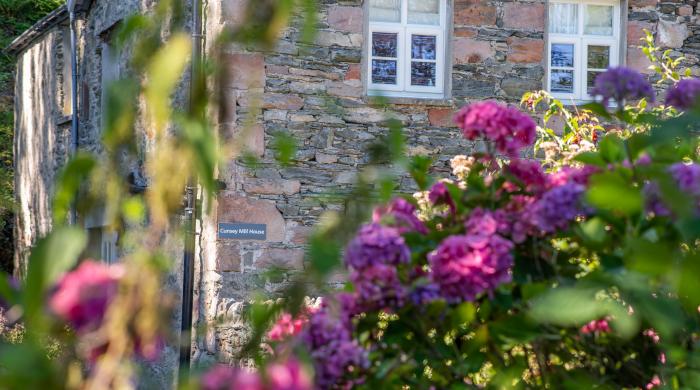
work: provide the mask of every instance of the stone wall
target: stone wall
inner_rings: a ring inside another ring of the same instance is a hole
[[[443,101],[424,101],[409,99],[390,99],[387,107],[374,106],[366,95],[362,58],[365,39],[364,6],[362,0],[329,0],[320,2],[317,38],[311,45],[300,42],[300,28],[290,28],[284,32],[278,45],[269,52],[257,52],[234,46],[227,48],[223,59],[230,76],[225,84],[219,128],[224,141],[237,136],[244,140],[248,151],[260,159],[259,167],[250,168],[232,158],[221,170],[220,177],[227,185],[215,204],[216,215],[204,221],[207,247],[204,254],[200,321],[214,327],[197,342],[201,354],[229,361],[244,341],[246,330],[239,317],[242,306],[257,290],[273,295],[287,280],[272,281],[265,278],[264,269],[271,265],[286,267],[292,272],[304,272],[304,243],[317,219],[324,211],[340,207],[322,198],[324,194],[347,191],[360,168],[368,162],[365,147],[387,132],[386,119],[393,118],[402,121],[409,144],[409,153],[429,155],[436,161],[434,171],[444,173],[448,171],[448,159],[455,154],[468,154],[477,146],[463,141],[451,122],[454,111],[467,102],[489,98],[516,104],[524,92],[545,88],[546,2],[542,0],[522,1],[451,0],[451,44],[448,48],[451,69],[450,98]],[[656,33],[657,43],[687,57],[686,63],[698,74],[697,56],[700,41],[696,1],[630,1],[621,2],[624,16],[628,14],[624,37],[628,43],[626,61],[629,66],[647,72],[648,63],[637,46],[644,27]],[[225,241],[216,239],[216,222],[246,222],[267,224],[269,229],[267,242]],[[247,0],[223,0],[211,3],[210,32],[218,31],[222,26],[239,24]],[[290,134],[299,142],[293,167],[281,168],[275,163],[271,142],[278,131]],[[413,190],[405,177],[399,185],[403,191]]]
[[[15,194],[17,203],[15,245],[15,268],[19,274],[24,274],[29,253],[36,241],[50,231],[52,224],[51,200],[54,190],[54,182],[70,151],[70,118],[65,118],[63,108],[65,96],[63,89],[64,64],[69,58],[63,35],[66,31],[59,26],[43,36],[18,56],[16,72],[15,99],[14,165],[15,171]]]

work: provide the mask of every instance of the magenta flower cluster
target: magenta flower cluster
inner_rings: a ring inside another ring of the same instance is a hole
[[[439,181],[432,186],[428,194],[428,198],[431,203],[436,206],[444,205],[448,206],[451,214],[456,214],[456,205],[445,182]]]
[[[511,268],[513,264],[513,257],[511,252],[513,248],[513,243],[497,234],[468,234],[450,236],[439,245],[437,249],[428,255],[428,261],[431,268],[433,281],[439,286],[441,295],[450,303],[457,303],[465,301],[474,301],[481,293],[494,291],[498,286],[511,280]]]
[[[274,363],[266,367],[266,381],[256,372],[245,371],[245,370],[224,365],[217,365],[204,374],[200,381],[200,386],[201,390],[309,390],[313,389],[311,377],[301,364],[296,359],[290,359],[283,363]]]
[[[680,110],[688,110],[694,107],[698,107],[700,95],[700,79],[696,78],[689,79],[684,79],[678,82],[668,93],[666,97],[666,104],[674,107]]]
[[[481,138],[493,142],[497,151],[510,156],[517,156],[522,149],[533,144],[536,136],[536,124],[530,117],[515,108],[502,105],[492,101],[474,103],[461,109],[455,117],[455,121],[462,130],[465,137],[470,140]]]
[[[404,303],[407,292],[400,281],[397,266],[409,263],[411,256],[410,251],[398,229],[374,223],[362,227],[346,249],[345,261],[350,270],[350,279],[355,286],[358,295],[357,304],[368,310],[401,307]]]
[[[631,69],[623,67],[612,67],[602,74],[596,77],[593,89],[590,93],[594,96],[600,97],[602,104],[607,105],[612,99],[619,104],[630,101],[645,98],[651,101],[655,101],[655,94],[653,89],[649,82],[639,73]]]
[[[320,389],[331,389],[341,385],[344,379],[352,368],[360,369],[367,366],[368,362],[367,352],[352,338],[352,325],[351,320],[354,310],[353,296],[348,294],[341,294],[336,301],[325,301],[321,309],[312,315],[306,328],[301,336],[314,362],[316,387]]]
[[[66,274],[62,277],[49,301],[49,305],[54,312],[68,323],[79,334],[95,331],[102,323],[111,302],[117,294],[120,280],[124,274],[124,268],[119,265],[110,266],[103,263],[92,261],[85,261],[75,270]]]

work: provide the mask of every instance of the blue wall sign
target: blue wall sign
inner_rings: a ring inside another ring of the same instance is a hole
[[[267,239],[267,226],[263,224],[235,223],[218,223],[218,238],[221,239],[255,240],[261,240],[263,241]]]

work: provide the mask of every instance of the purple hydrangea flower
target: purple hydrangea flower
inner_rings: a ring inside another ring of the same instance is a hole
[[[428,304],[437,300],[441,298],[440,292],[440,288],[437,284],[431,283],[427,283],[416,286],[410,294],[410,299],[413,304],[417,306],[422,306]]]
[[[442,242],[436,250],[429,254],[428,259],[431,268],[433,281],[439,286],[441,295],[450,303],[459,303],[465,301],[473,301],[479,294],[492,291],[500,285],[511,280],[511,269],[513,265],[513,257],[511,252],[513,248],[512,242],[498,235],[458,235],[449,237]]]
[[[669,91],[666,98],[666,104],[674,107],[680,110],[687,110],[696,106],[700,97],[700,79],[696,78],[684,79],[677,83],[674,88]]]
[[[377,264],[358,270],[352,270],[350,274],[350,279],[353,283],[357,293],[357,302],[363,311],[401,307],[405,303],[406,291],[400,281],[396,267],[392,265]]]
[[[363,310],[370,310],[399,307],[403,305],[406,293],[398,275],[397,266],[401,264],[408,264],[410,260],[410,250],[406,245],[404,239],[396,228],[386,227],[375,223],[363,226],[357,235],[349,245],[346,252],[346,263],[350,269],[350,279],[356,287],[357,303]]]
[[[427,234],[428,230],[421,220],[416,216],[416,207],[408,201],[402,198],[395,198],[390,204],[385,207],[380,207],[375,209],[373,215],[373,222],[378,223],[382,221],[386,215],[394,219],[391,222],[391,226],[396,227],[399,231],[402,234],[410,232],[416,232],[422,234]]]
[[[481,138],[494,142],[497,151],[512,156],[516,156],[524,148],[533,144],[536,136],[536,124],[530,117],[515,108],[502,105],[492,101],[485,101],[471,104],[462,108],[455,117],[455,121],[462,130],[465,137],[470,140]]]
[[[676,163],[669,168],[669,172],[678,184],[679,188],[683,191],[693,196],[700,196],[700,165],[693,163],[692,164]]]
[[[657,216],[664,217],[671,216],[671,212],[668,207],[664,204],[661,198],[660,189],[657,182],[649,182],[644,185],[643,191],[646,201],[646,208],[647,212],[650,212]]]
[[[579,216],[586,212],[582,204],[582,197],[586,189],[583,185],[571,182],[554,188],[548,191],[533,205],[532,216],[534,224],[541,230],[546,233],[551,233],[568,228],[569,224]]]
[[[352,326],[349,314],[344,312],[344,307],[347,303],[339,305],[335,302],[325,301],[320,310],[313,314],[306,329],[302,334],[302,339],[309,351],[310,355],[314,362],[316,376],[315,381],[317,388],[322,389],[339,388],[349,384],[346,377],[351,367],[360,368],[368,367],[368,354],[352,337]]]
[[[645,98],[653,102],[655,99],[655,94],[651,85],[641,74],[634,70],[623,67],[614,67],[608,69],[606,72],[596,77],[594,87],[591,92],[591,95],[601,97],[601,102],[607,106],[610,100],[615,100],[619,105],[626,101],[635,100]]]
[[[375,264],[398,265],[410,262],[410,249],[406,246],[404,238],[399,233],[398,229],[384,226],[375,223],[362,226],[355,238],[351,241],[346,250],[345,257],[346,264],[350,267],[357,270],[365,268]]]

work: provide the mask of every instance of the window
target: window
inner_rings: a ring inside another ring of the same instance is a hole
[[[88,244],[84,254],[85,257],[110,263],[118,262],[119,256],[119,248],[118,244],[119,236],[118,232],[108,226],[106,219],[104,207],[97,207],[83,217],[82,224],[88,235]]]
[[[549,21],[548,70],[547,81],[548,89],[555,97],[578,100],[593,100],[589,93],[593,86],[596,76],[603,72],[609,67],[618,65],[619,59],[620,23],[620,10],[619,1],[593,0],[568,0],[564,1],[552,0],[549,4]]]
[[[371,95],[425,98],[444,98],[446,19],[446,0],[369,0],[369,32],[367,61],[368,71],[368,90]]]

